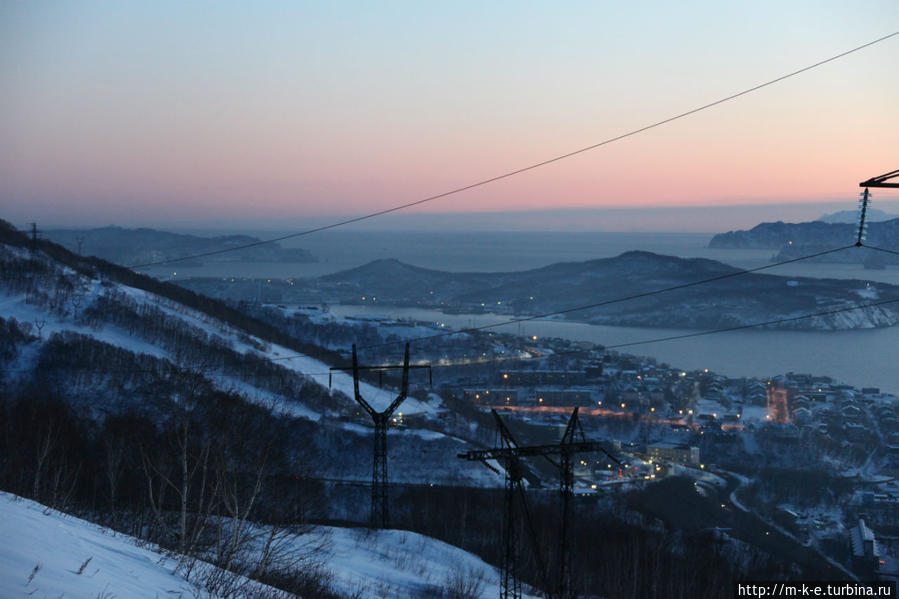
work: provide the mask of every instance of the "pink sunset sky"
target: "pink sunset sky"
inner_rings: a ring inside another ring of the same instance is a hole
[[[228,224],[282,225],[303,220],[350,217],[407,203],[577,149],[713,101],[899,30],[899,2],[863,2],[714,2],[428,3],[5,3],[0,9],[0,216],[19,224],[36,221],[52,225]],[[587,208],[772,205],[771,220],[778,220],[775,205],[842,201],[853,209],[860,180],[899,168],[899,35],[820,68],[682,120],[517,177],[417,207],[412,212],[490,212]],[[890,205],[899,194],[878,193]]]

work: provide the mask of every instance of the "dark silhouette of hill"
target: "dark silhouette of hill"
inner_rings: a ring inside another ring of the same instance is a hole
[[[709,248],[724,249],[767,249],[778,250],[775,260],[788,259],[854,243],[857,239],[857,224],[853,223],[815,221],[800,223],[787,223],[780,221],[760,224],[749,230],[732,231],[715,235],[709,243]],[[819,262],[859,263],[871,268],[877,268],[887,264],[899,264],[899,256],[862,248],[858,251],[833,253],[814,259]],[[866,244],[899,251],[899,217],[880,222],[869,222]]]
[[[170,283],[161,281],[99,258],[78,256],[61,245],[45,239],[32,240],[8,222],[0,219],[0,242],[16,247],[39,249],[53,259],[84,275],[98,275],[115,282],[154,293],[228,323],[256,337],[287,347],[301,353],[331,362],[341,359],[338,354],[315,345],[304,343],[282,332],[270,325],[249,316],[218,300]]]
[[[309,284],[321,296],[331,302],[428,307],[461,312],[495,312],[525,315],[550,313],[675,286],[738,272],[734,267],[708,259],[672,257],[634,250],[615,257],[581,262],[559,263],[528,271],[493,273],[454,273],[421,268],[393,260],[378,260],[359,267],[322,277]],[[899,286],[855,280],[801,278],[752,273],[685,288],[563,314],[565,318],[599,324],[688,328],[706,328],[746,324],[820,311],[823,306],[840,307],[873,298],[899,297]],[[824,329],[880,327],[896,324],[899,313],[887,306],[793,323],[793,327]]]
[[[235,248],[259,242],[258,238],[245,235],[232,235],[209,237],[181,234],[146,228],[128,229],[114,226],[87,230],[69,229],[53,229],[42,232],[45,237],[76,253],[98,257],[125,266],[169,260],[185,256]],[[299,248],[282,248],[276,243],[268,243],[252,247],[178,262],[179,267],[200,266],[204,261],[225,262],[314,262],[318,259],[307,250]]]

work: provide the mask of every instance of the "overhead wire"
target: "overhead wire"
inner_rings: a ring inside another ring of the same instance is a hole
[[[236,251],[331,229],[394,212],[459,193],[517,175],[603,146],[672,122],[732,100],[800,74],[899,35],[897,31],[810,65],[742,91],[645,126],[582,148],[486,179],[445,192],[412,202],[323,226],[275,238],[227,248],[164,260],[133,265],[131,268],[147,267]],[[420,341],[433,338],[475,331],[544,318],[631,300],[690,287],[771,268],[778,266],[844,250],[854,246],[845,246],[760,267],[738,271],[701,280],[599,302],[521,318],[401,341],[399,343]],[[846,307],[794,317],[707,331],[703,331],[610,346],[605,349],[612,349],[713,334],[776,324],[892,303],[899,300],[888,300],[877,303]],[[274,361],[294,359],[306,356],[298,355],[268,359]],[[878,251],[899,254],[895,251],[871,246],[864,246]],[[385,346],[398,342],[389,342],[362,347],[361,349]],[[493,361],[523,358],[504,357]],[[471,364],[481,364],[489,362],[478,361]],[[319,376],[316,372],[306,376]]]
[[[361,346],[358,350],[372,349],[406,343],[414,343],[452,335],[465,334],[515,324],[542,319],[583,310],[624,302],[682,289],[688,288],[757,272],[838,252],[858,247],[854,244],[818,251],[810,254],[748,269],[742,269],[716,276],[667,287],[610,299],[592,303],[510,320],[459,329],[418,337]],[[305,353],[268,359],[275,362],[308,357]]]
[[[700,106],[606,139],[596,143],[522,167],[421,199],[310,229],[273,238],[217,250],[192,254],[174,258],[147,262],[132,265],[128,268],[144,268],[237,251],[329,230],[403,210],[467,191],[518,175],[560,161],[639,134],[684,118],[746,95],[827,64],[899,35],[899,30],[825,59],[735,93]]]
[[[881,252],[888,253],[896,255],[899,255],[899,251],[879,247],[875,246],[869,245],[865,243],[858,247],[861,247],[870,249]]]
[[[845,306],[791,317],[787,317],[765,321],[682,334],[667,336],[603,346],[605,350],[613,350],[640,345],[678,340],[682,339],[705,336],[761,327],[770,326],[841,313],[891,304],[899,302],[899,297],[875,302]],[[582,349],[569,352],[560,352],[553,355],[567,355],[582,352]]]
[[[899,303],[899,297],[875,302],[846,306],[788,317],[727,327],[653,338],[643,340],[607,345],[600,345],[600,351],[614,350],[636,346],[732,332],[781,324],[875,307],[892,304]],[[441,363],[430,365],[434,368],[477,366],[508,362],[521,362],[538,359],[544,359],[556,356],[568,356],[592,352],[595,349],[577,349],[563,351],[537,356],[504,356],[485,359],[451,363]],[[307,376],[321,376],[328,373],[307,373]]]
[[[694,332],[653,338],[642,340],[601,346],[601,351],[614,350],[630,347],[725,333],[776,325],[797,321],[886,305],[895,303],[899,303],[899,297],[875,302],[846,306],[789,317]],[[521,356],[504,356],[472,361],[452,363],[433,364],[432,368],[488,365],[494,363],[526,361],[537,359],[544,359],[556,356],[567,356],[588,353],[595,350],[591,349],[576,349],[563,351],[545,355],[525,357]]]
[[[719,328],[608,345],[600,345],[601,351],[614,350],[630,347],[726,333],[764,327],[859,310],[899,303],[899,297],[873,302],[847,305],[800,315]],[[594,349],[577,349],[536,356],[501,356],[457,362],[431,364],[431,368],[439,368],[473,366],[479,366],[512,361],[525,361],[550,358],[554,356],[566,356],[592,352]],[[110,369],[79,367],[71,370],[87,370],[105,373],[120,372],[157,374],[157,370]],[[219,375],[247,372],[245,370],[229,371],[213,366],[189,370],[194,373],[203,373],[209,371]],[[289,371],[300,376],[329,376],[332,372],[311,372]],[[309,357],[304,355],[268,358],[271,362]],[[281,376],[286,373],[258,374],[254,373],[250,376],[261,378]],[[10,369],[5,372],[32,372],[34,369]]]
[[[855,243],[749,269],[738,270],[708,278],[593,303],[500,322],[443,332],[432,335],[415,338],[404,339],[359,347],[360,350],[377,348],[396,344],[411,343],[442,337],[469,333],[573,312],[642,298],[677,290],[693,287],[814,258],[858,247]],[[878,303],[807,315],[717,330],[686,334],[606,347],[610,349],[698,336],[781,323],[849,310],[866,308]],[[285,356],[267,357],[269,363],[310,357],[304,353]],[[222,368],[211,367],[192,371],[201,372],[208,370],[223,374]],[[301,373],[307,376],[324,376],[330,373]],[[522,358],[504,357],[495,359],[499,361]],[[490,361],[477,361],[470,364],[486,364]],[[252,374],[252,376],[281,376],[281,374],[264,375]],[[881,303],[888,304],[898,300],[889,300]],[[871,248],[896,253],[882,248]],[[126,368],[125,371],[135,372]]]
[[[899,254],[899,252],[872,246],[851,244],[749,269],[744,269],[676,285],[551,312],[494,323],[443,332],[432,335],[363,346],[358,349],[370,349],[402,343],[412,343],[440,337],[469,333],[573,312],[637,299],[753,273],[858,247],[869,247],[876,250]],[[620,344],[605,346],[607,350],[707,335],[785,323],[814,317],[893,303],[899,300],[887,300],[880,302],[846,307],[792,317],[708,331],[702,331]],[[250,371],[250,368],[231,371],[224,370],[216,366],[190,370],[199,373],[210,371],[220,375],[249,372],[248,376],[261,378],[283,376],[283,373],[264,375]],[[458,366],[469,364],[488,364],[494,362],[529,359],[515,356],[506,356],[460,363],[431,365],[433,367]],[[275,357],[265,356],[269,362],[278,362],[309,357],[306,353]],[[144,373],[157,373],[157,370],[143,371],[123,368],[122,372]],[[291,371],[303,376],[325,376],[331,373],[305,373]],[[583,351],[579,350],[574,352],[560,352],[552,355],[566,355]],[[30,372],[28,368],[6,372]],[[100,372],[115,372],[110,369],[104,369]],[[88,368],[79,368],[75,370],[96,370]]]
[[[514,319],[451,331],[443,332],[432,335],[359,347],[360,350],[376,348],[401,343],[412,343],[452,335],[472,332],[514,324],[542,319],[633,300],[710,283],[777,267],[826,255],[856,247],[854,243],[846,246],[825,250],[811,254],[749,269],[742,269],[716,276],[662,288],[601,301]]]

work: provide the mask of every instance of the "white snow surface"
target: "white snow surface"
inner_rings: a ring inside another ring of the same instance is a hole
[[[420,534],[397,530],[374,531],[365,529],[318,527],[315,532],[326,535],[329,539],[325,567],[334,573],[333,587],[338,591],[349,595],[361,591],[361,596],[367,598],[404,599],[415,595],[429,586],[444,587],[460,580],[481,580],[479,597],[488,598],[499,596],[500,571],[464,550]],[[524,597],[535,597],[525,593]]]
[[[96,597],[148,599],[205,596],[175,571],[177,562],[147,547],[139,547],[134,538],[45,507],[41,504],[6,493],[0,493],[0,537],[5,541],[0,547],[0,598],[45,598],[67,597],[91,599]],[[312,532],[293,537],[293,542],[301,549],[309,544],[310,536],[326,541],[318,559],[333,575],[332,587],[340,593],[368,598],[400,599],[412,596],[429,587],[442,587],[460,580],[481,580],[479,597],[496,597],[499,593],[499,571],[476,556],[451,545],[409,531],[315,527]],[[30,576],[36,565],[40,565],[30,581]]]
[[[304,374],[309,378],[327,387],[330,379],[332,390],[340,391],[350,398],[354,398],[355,394],[352,374],[344,371],[336,371],[330,372],[330,367],[322,362],[310,357],[298,354],[290,349],[272,344],[269,352],[260,354],[274,360],[284,367]],[[387,408],[396,398],[397,394],[377,387],[364,382],[360,382],[360,395],[376,410],[381,411]],[[429,402],[420,400],[409,396],[399,407],[397,411],[410,414],[435,413],[440,406],[434,401]]]
[[[235,328],[210,316],[144,290],[116,284],[115,288],[139,304],[149,304],[182,321],[187,325],[226,340],[236,352],[250,352],[273,360],[278,364],[302,374],[327,387],[330,377],[332,392],[339,391],[353,399],[354,395],[352,374],[337,370],[330,376],[330,367],[323,362],[281,346],[265,343],[266,351],[261,351],[240,340],[239,333]],[[50,314],[40,308],[27,304],[23,295],[14,295],[0,291],[0,312],[6,318],[13,317],[22,322],[45,321],[42,338],[47,339],[54,333],[69,330],[134,352],[147,354],[162,358],[170,358],[167,352],[111,325],[95,329],[76,323],[71,312],[64,315]],[[385,410],[397,395],[363,382],[360,386],[360,393],[375,410]],[[311,407],[304,408],[292,402],[278,402],[276,398],[268,396],[256,397],[251,391],[250,399],[267,402],[275,401],[275,408],[284,413],[317,420],[322,416]],[[409,414],[435,413],[441,406],[440,401],[433,398],[422,400],[409,396],[397,410]],[[83,307],[90,305],[103,291],[99,280],[76,274],[83,298]],[[241,386],[235,381],[214,377],[217,385],[224,390]],[[12,252],[15,248],[4,247],[4,251]]]
[[[271,360],[327,387],[330,375],[332,393],[342,392],[350,398],[354,397],[353,378],[350,372],[336,371],[331,375],[329,365],[306,355],[302,355],[288,348],[256,339],[252,343],[234,327],[203,313],[147,291],[120,284],[104,285],[97,279],[71,273],[83,299],[82,310],[90,305],[109,288],[121,293],[137,303],[152,306],[181,321],[186,328],[198,329],[224,340],[234,351],[254,354]],[[39,343],[45,343],[53,333],[68,331],[84,335],[126,350],[170,360],[174,358],[167,349],[156,346],[120,327],[107,323],[94,327],[77,322],[71,309],[66,312],[53,312],[27,302],[24,294],[11,292],[0,287],[0,313],[5,318],[13,317],[24,323],[45,322],[41,333],[42,342],[31,344],[31,349],[20,356],[15,368],[25,370],[33,366]],[[210,371],[205,373],[214,386],[223,391],[236,392],[250,402],[270,407],[277,413],[319,422],[324,415],[333,416],[317,405],[290,400],[226,373]],[[398,414],[408,415],[425,414],[434,418],[445,408],[439,395],[422,390],[413,392],[397,409]],[[381,388],[362,382],[360,386],[360,394],[376,411],[385,410],[397,397],[396,390]],[[465,468],[465,481],[480,486],[502,485],[502,477],[481,467]],[[411,428],[400,431],[391,429],[391,435],[413,435],[425,442],[438,442],[443,438],[452,439],[466,449],[468,442],[432,430]],[[371,435],[371,428],[359,427],[352,432]],[[0,251],[11,251],[8,246],[0,246]],[[455,472],[460,468],[454,465],[450,469]]]
[[[0,313],[5,318],[14,318],[23,323],[32,323],[39,320],[45,323],[40,333],[44,341],[55,333],[70,331],[92,337],[103,342],[132,351],[138,354],[146,354],[161,358],[167,358],[168,354],[156,346],[130,335],[126,332],[111,326],[107,326],[97,330],[75,323],[69,316],[63,317],[49,313],[37,307],[25,303],[24,296],[9,295],[0,290]],[[31,332],[37,336],[39,330],[35,329]]]
[[[66,597],[90,599],[95,597],[149,599],[165,597],[194,597],[197,591],[185,578],[173,573],[178,563],[155,551],[137,546],[133,538],[47,508],[41,504],[6,493],[0,493],[0,536],[4,541],[0,546],[0,597],[7,598],[29,597],[35,599]],[[80,575],[79,569],[90,558]],[[28,580],[37,565],[33,578]]]
[[[766,422],[768,413],[766,406],[756,406],[743,406],[742,419],[744,423],[759,423]]]

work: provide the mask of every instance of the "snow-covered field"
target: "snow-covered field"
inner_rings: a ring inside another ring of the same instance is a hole
[[[431,588],[456,588],[469,583],[470,588],[478,590],[478,597],[496,597],[499,593],[500,572],[472,554],[450,545],[412,532],[395,530],[373,531],[362,529],[323,527],[318,529],[329,537],[329,546],[326,567],[334,573],[333,587],[349,596],[361,590],[363,597],[375,597],[387,599],[405,599]]]
[[[243,353],[252,353],[272,360],[288,369],[293,370],[325,386],[330,386],[332,393],[341,392],[350,398],[354,397],[353,376],[344,370],[331,373],[329,365],[281,346],[260,342],[266,349],[262,351],[242,340],[239,332],[232,327],[196,310],[178,304],[149,292],[119,284],[114,288],[138,304],[148,304],[183,322],[185,327],[199,330],[227,341],[234,350]],[[5,318],[14,318],[23,323],[43,322],[41,334],[43,339],[48,339],[52,334],[64,331],[72,331],[121,348],[162,358],[172,358],[167,352],[110,324],[98,328],[90,327],[75,321],[73,310],[64,314],[52,313],[27,303],[24,294],[12,294],[0,289],[0,308]],[[316,420],[322,416],[312,406],[297,406],[295,402],[282,402],[270,394],[248,391],[240,381],[227,376],[216,376],[212,378],[220,388],[237,391],[261,403],[274,404],[275,409],[291,415]],[[103,291],[100,281],[76,274],[64,268],[80,288],[82,307],[90,306]],[[395,394],[363,382],[360,385],[360,393],[376,410],[384,410],[395,398]],[[440,406],[440,400],[432,397],[424,399],[409,397],[399,409],[406,414],[433,414]],[[15,253],[13,249],[5,247],[3,251]]]
[[[168,318],[177,319],[184,332],[195,331],[199,337],[208,336],[236,352],[262,357],[330,388],[331,393],[354,397],[353,376],[343,371],[329,372],[329,365],[293,350],[246,335],[231,325],[204,313],[144,290],[80,275],[47,259],[51,272],[64,273],[79,299],[82,313],[102,295],[124,296],[138,313],[144,306],[150,314],[161,312]],[[41,337],[26,344],[12,365],[11,372],[27,372],[34,367],[40,355],[40,348],[55,333],[70,331],[122,349],[175,362],[179,359],[172,348],[146,340],[142,332],[129,330],[110,321],[92,320],[90,324],[76,318],[71,301],[54,310],[26,298],[26,293],[0,286],[0,311],[4,318],[14,318],[26,326],[41,322],[41,329],[32,328],[32,333]],[[459,462],[454,456],[470,447],[466,441],[431,430],[404,428],[391,431],[392,460],[402,456],[413,461],[414,467],[395,470],[395,478],[409,482],[432,482],[494,486],[502,485],[502,477],[487,469]],[[340,427],[359,435],[370,436],[373,428],[341,421],[327,408],[314,402],[280,395],[263,386],[257,386],[233,373],[210,370],[202,372],[217,389],[241,395],[247,401],[271,408],[275,413],[320,422],[326,417],[328,427]],[[421,390],[416,397],[410,397],[399,407],[397,416],[423,415],[436,421],[440,412],[445,409],[438,395]],[[361,382],[360,393],[377,411],[385,408],[396,398],[396,391]],[[345,469],[338,476],[355,479],[370,477],[370,472],[349,471]],[[421,461],[422,444],[427,444],[437,452],[431,460]],[[16,249],[3,246],[0,251],[16,254]],[[49,276],[48,289],[54,280]]]
[[[10,494],[0,494],[0,577],[0,597],[106,599],[184,597],[207,597],[176,571],[177,561],[149,548],[139,547],[134,539]],[[498,596],[499,571],[476,556],[442,542],[412,532],[392,530],[376,531],[317,526],[311,533],[292,538],[297,547],[309,547],[311,535],[323,543],[317,560],[333,575],[332,588],[340,593],[365,598],[408,598],[430,589],[467,585],[483,598]]]
[[[47,508],[35,502],[2,492],[0,496],[0,537],[4,540],[0,547],[0,597],[7,598],[29,597],[35,599],[66,597],[86,599],[193,597],[195,588],[182,577],[173,573],[178,563],[155,551],[137,546],[133,538],[117,534],[110,530]]]

